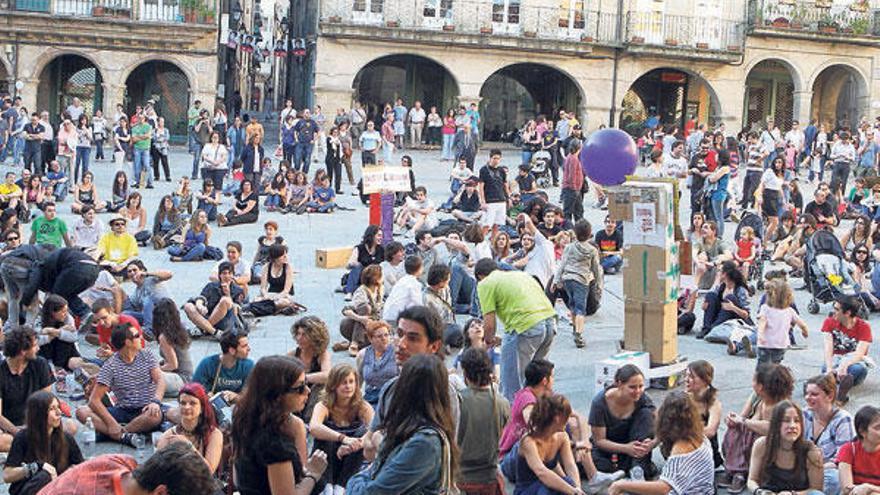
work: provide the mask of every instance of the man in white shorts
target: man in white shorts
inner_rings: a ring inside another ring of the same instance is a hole
[[[499,226],[506,224],[509,189],[506,169],[500,166],[502,152],[498,149],[491,149],[488,163],[481,168],[479,174],[479,192],[481,208],[485,213],[482,217],[482,224],[487,227],[491,227],[493,240],[497,234]]]

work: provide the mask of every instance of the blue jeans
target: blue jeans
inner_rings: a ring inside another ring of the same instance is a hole
[[[298,171],[301,170],[307,174],[309,170],[313,148],[313,143],[296,143],[294,151],[294,169]]]
[[[182,261],[200,261],[205,253],[207,246],[203,243],[198,243],[186,249],[183,245],[173,245],[168,247],[167,252],[171,257],[180,257]]]
[[[216,220],[218,211],[216,205],[200,201],[198,205],[198,209],[201,209],[205,211],[208,218],[208,221],[212,221]]]
[[[568,297],[568,307],[575,316],[580,315],[582,316],[587,314],[586,308],[589,287],[575,280],[563,280],[562,282],[564,290]]]
[[[620,255],[610,255],[602,258],[601,257],[600,264],[602,267],[605,274],[614,274],[618,273],[622,266],[623,260]]]
[[[134,302],[129,298],[126,298],[123,305],[123,313],[135,318],[141,326],[145,334],[152,336],[154,335],[152,328],[153,314],[153,310],[155,303],[152,297],[146,297],[143,301],[143,307],[138,309]]]
[[[313,201],[306,204],[307,208],[313,208],[316,212],[321,213],[328,213],[332,211],[336,206],[334,202],[327,203],[323,205]]]
[[[345,294],[352,294],[357,288],[360,284],[361,273],[362,273],[364,267],[359,264],[351,269],[346,280],[346,284],[344,290]]]
[[[474,303],[476,292],[476,281],[466,270],[460,263],[454,263],[450,266],[451,272],[451,276],[449,284],[451,300],[455,314],[471,314],[474,307]]]
[[[201,160],[201,155],[203,146],[197,139],[190,142],[190,149],[194,151],[192,166],[191,179],[197,179],[199,175],[199,168]]]
[[[554,337],[556,333],[556,324],[555,317],[551,317],[539,322],[530,328],[519,334],[512,332],[504,334],[501,352],[501,379],[502,393],[509,401],[513,400],[514,394],[524,386],[524,371],[527,364],[536,358],[545,358],[548,354]]]
[[[153,176],[151,168],[151,158],[149,149],[145,150],[133,149],[133,182],[139,186],[141,183],[141,173],[143,172],[146,176],[147,180],[147,184],[151,186],[153,181]]]
[[[78,183],[80,177],[84,176],[89,170],[90,152],[92,148],[86,147],[76,147],[76,155],[74,171],[74,180]]]
[[[864,362],[859,362],[849,366],[847,369],[847,374],[853,377],[855,386],[859,385],[865,381],[868,373],[868,369]],[[835,355],[833,361],[833,366],[838,366],[844,356],[839,355]],[[827,372],[827,367],[823,364],[822,371],[823,373]]]
[[[15,165],[20,165],[22,162],[22,158],[24,147],[25,141],[23,137],[12,137],[13,149],[13,161]]]
[[[266,198],[264,204],[267,208],[269,207],[278,208],[281,204],[281,196],[278,194],[269,194]]]
[[[441,159],[448,160],[453,160],[454,158],[453,150],[454,134],[444,134],[442,140],[442,144]]]
[[[393,156],[395,145],[391,143],[383,141],[383,159],[385,164],[388,165],[392,164],[393,160]]]
[[[56,183],[53,187],[52,193],[56,200],[57,201],[62,202],[65,200],[69,190],[68,183],[67,181],[60,183]]]
[[[534,153],[535,152],[531,151],[523,150],[521,153],[521,163],[524,164],[529,164]]]
[[[719,239],[723,238],[724,232],[724,204],[727,198],[717,199],[713,197],[710,201],[714,219],[718,227],[718,231],[717,234]]]

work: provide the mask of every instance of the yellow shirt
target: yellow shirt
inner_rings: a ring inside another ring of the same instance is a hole
[[[4,182],[0,186],[0,195],[9,195],[18,193],[19,194],[22,192],[20,187],[16,184],[8,184]]]
[[[121,235],[117,235],[112,232],[108,232],[101,237],[98,243],[97,248],[98,252],[102,254],[103,259],[115,263],[119,263],[138,256],[139,251],[136,239],[130,233],[124,233]]]

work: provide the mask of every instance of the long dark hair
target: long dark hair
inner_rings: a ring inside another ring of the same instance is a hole
[[[737,266],[735,262],[731,261],[726,261],[722,263],[721,271],[730,281],[734,283],[734,289],[741,287],[746,288],[747,284],[744,276]]]
[[[54,313],[60,310],[68,305],[67,301],[62,297],[56,294],[49,294],[43,304],[41,311],[41,323],[43,327],[54,327],[63,325],[66,322],[57,320],[53,317]]]
[[[801,409],[793,402],[785,399],[774,407],[771,418],[766,443],[765,453],[761,470],[761,479],[765,480],[769,479],[771,466],[775,465],[775,458],[777,453],[781,448],[782,437],[781,432],[781,426],[784,420],[784,416],[789,409],[795,409],[797,413],[797,417],[801,426],[801,430],[799,436],[795,441],[793,445],[793,451],[795,458],[795,463],[794,472],[798,473],[803,472],[812,446],[811,442],[804,439],[804,434],[803,415]]]
[[[554,394],[539,398],[532,412],[529,417],[528,425],[530,434],[536,434],[540,435],[546,432],[547,430],[559,416],[563,416],[567,418],[571,415],[572,409],[569,401],[562,394]]]
[[[288,411],[285,410],[284,397],[304,372],[304,366],[299,359],[286,356],[265,356],[258,361],[248,376],[244,390],[237,402],[232,423],[232,437],[236,455],[242,455],[244,445],[254,437],[259,430],[267,430],[274,435],[282,435],[283,424],[288,420]]]
[[[157,216],[160,222],[166,220],[176,224],[178,217],[178,210],[174,207],[173,202],[171,195],[164,195],[160,200],[157,212]],[[165,205],[166,199],[171,202],[171,209],[166,209]]]
[[[441,359],[435,355],[421,354],[410,357],[404,365],[395,386],[395,390],[382,424],[386,434],[379,456],[383,460],[387,458],[395,448],[403,443],[419,430],[426,427],[434,429],[445,434],[451,451],[451,466],[457,466],[459,453],[455,441],[449,393],[448,375]]]
[[[688,370],[707,384],[707,389],[701,397],[694,397],[694,400],[702,404],[708,409],[716,401],[717,391],[713,384],[714,374],[714,367],[708,361],[702,360],[692,361],[688,366]]]
[[[126,172],[122,170],[118,170],[114,176],[112,191],[113,195],[121,197],[126,197],[128,190],[128,178]],[[124,178],[122,185],[120,185],[119,180],[120,176]],[[126,207],[128,204],[126,200]]]
[[[377,235],[379,231],[379,226],[375,225],[371,225],[366,228],[362,237],[362,244],[366,247],[371,246],[374,242]]]
[[[54,466],[59,474],[66,470],[69,464],[67,441],[65,434],[61,425],[49,432],[48,413],[53,401],[58,401],[52,393],[40,390],[34,393],[26,401],[26,425],[27,453],[31,455],[40,463],[48,463]]]
[[[159,300],[155,305],[153,309],[153,327],[157,340],[160,335],[164,335],[166,340],[175,348],[187,349],[190,345],[190,337],[181,320],[180,314],[175,302],[171,299],[166,297]]]
[[[655,437],[661,444],[661,452],[668,457],[675,443],[681,441],[685,441],[698,444],[702,438],[703,432],[703,427],[699,412],[695,403],[685,391],[675,391],[666,396],[658,412],[655,424]]]

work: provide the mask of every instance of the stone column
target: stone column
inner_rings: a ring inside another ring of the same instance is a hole
[[[323,108],[326,115],[335,115],[336,109],[339,108],[350,109],[353,105],[354,90],[349,88],[315,87],[315,103]]]
[[[800,122],[802,126],[806,126],[810,119],[811,115],[811,110],[813,91],[800,90],[793,93],[794,106],[793,111],[794,118]]]
[[[20,78],[19,80],[24,84],[22,88],[18,93],[22,98],[22,103],[24,107],[38,112],[44,110],[37,107],[38,90],[40,81],[38,78]],[[11,93],[15,92],[14,86],[15,80],[11,75],[9,79],[10,83],[9,89]]]
[[[103,85],[104,94],[103,103],[103,111],[106,117],[112,119],[112,117],[115,113],[117,104],[124,104],[124,99],[126,88],[126,84],[115,84],[108,82],[104,82]]]

